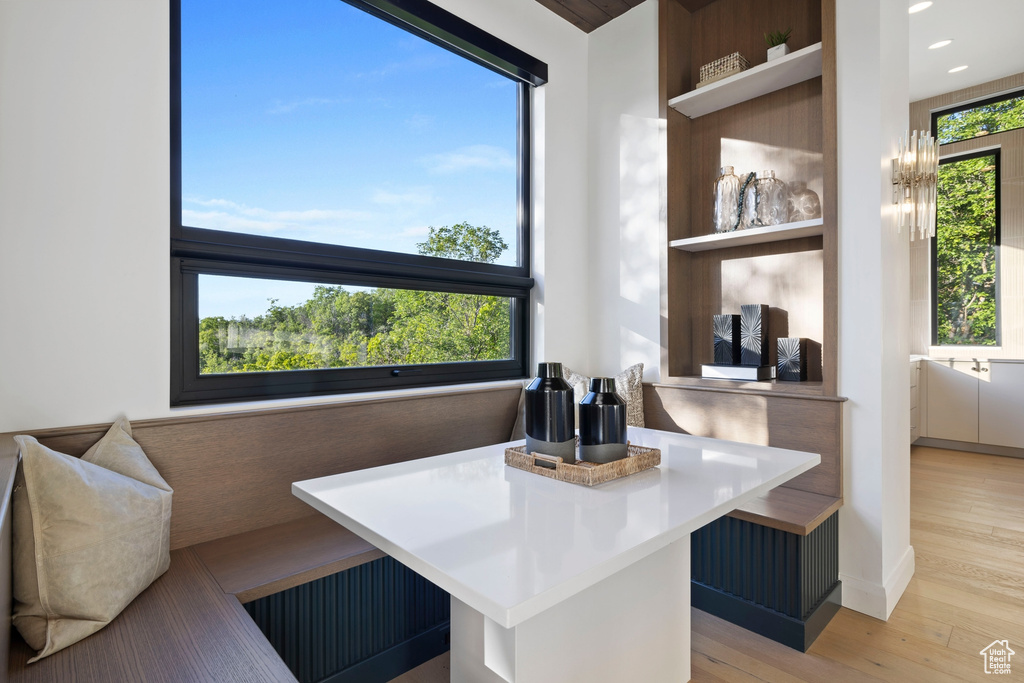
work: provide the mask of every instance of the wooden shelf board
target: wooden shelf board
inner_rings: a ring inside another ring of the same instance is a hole
[[[789,382],[776,380],[764,381],[741,381],[709,379],[698,376],[673,376],[661,382],[652,385],[680,389],[761,395],[841,402],[847,400],[842,397],[824,395],[824,383],[815,381]]]
[[[683,94],[670,100],[669,105],[691,119],[696,118],[822,75],[822,46],[820,42],[777,59],[757,66],[719,81]]]
[[[789,488],[782,485],[734,510],[728,516],[800,535],[807,535],[841,507],[843,502],[842,498],[827,496],[811,492]]]
[[[754,228],[723,233],[714,233],[697,237],[674,240],[669,243],[671,247],[690,252],[704,251],[780,241],[822,235],[823,231],[823,218],[766,227]]]

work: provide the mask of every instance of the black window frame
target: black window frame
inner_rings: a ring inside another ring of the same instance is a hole
[[[170,0],[170,94],[171,115],[170,146],[171,367],[170,404],[176,406],[433,386],[529,377],[531,266],[531,135],[532,89],[547,82],[547,65],[426,0],[340,0],[518,82],[518,121],[518,257],[516,266],[499,265],[237,233],[187,226],[182,222],[181,105],[181,0]],[[199,365],[198,275],[218,275],[312,282],[328,285],[353,285],[488,295],[511,298],[511,359],[488,361],[201,375]]]
[[[931,130],[938,141],[938,119],[941,117],[1013,99],[1024,97],[1024,88],[991,96],[976,100],[958,104],[944,109],[933,111],[930,118]],[[971,137],[944,143],[940,142],[940,147],[947,145],[981,139],[977,137]],[[1022,129],[1020,128],[1013,128],[999,131],[981,137],[986,138],[1003,133]]]
[[[937,271],[938,267],[937,244],[940,227],[936,219],[936,235],[930,239],[931,287],[931,343],[932,347],[953,348],[993,348],[1001,346],[1002,340],[1001,332],[1002,322],[1000,314],[1001,302],[1001,192],[1001,149],[997,147],[989,147],[984,149],[951,155],[939,159],[939,164],[960,162],[982,157],[995,156],[995,253],[996,273],[995,277],[996,333],[995,345],[980,347],[976,345],[938,344],[938,290]]]

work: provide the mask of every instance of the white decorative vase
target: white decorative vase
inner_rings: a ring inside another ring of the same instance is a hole
[[[767,50],[767,61],[770,62],[789,54],[790,50],[788,44],[785,43],[772,47]]]

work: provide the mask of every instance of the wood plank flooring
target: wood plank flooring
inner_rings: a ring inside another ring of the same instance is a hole
[[[807,653],[803,654],[697,610],[692,613],[692,681],[698,683],[761,681],[784,683],[813,682],[843,683],[865,681],[933,682],[990,681],[994,676],[984,674],[980,650],[996,639],[1009,639],[1010,647],[1020,653],[1010,660],[1013,673],[1000,679],[1024,679],[1024,460],[914,446],[911,456],[911,540],[916,556],[916,573],[887,623],[843,608]],[[450,680],[447,653],[400,677],[394,683],[439,683]]]

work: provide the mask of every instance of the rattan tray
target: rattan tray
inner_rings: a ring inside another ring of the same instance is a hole
[[[510,447],[505,449],[505,464],[512,467],[570,483],[592,486],[628,476],[658,466],[661,461],[661,450],[656,448],[650,448],[628,444],[628,457],[605,464],[597,464],[578,460],[573,464],[564,463],[561,458],[537,453],[526,453],[526,446]],[[536,464],[538,460],[555,464],[554,469]]]

